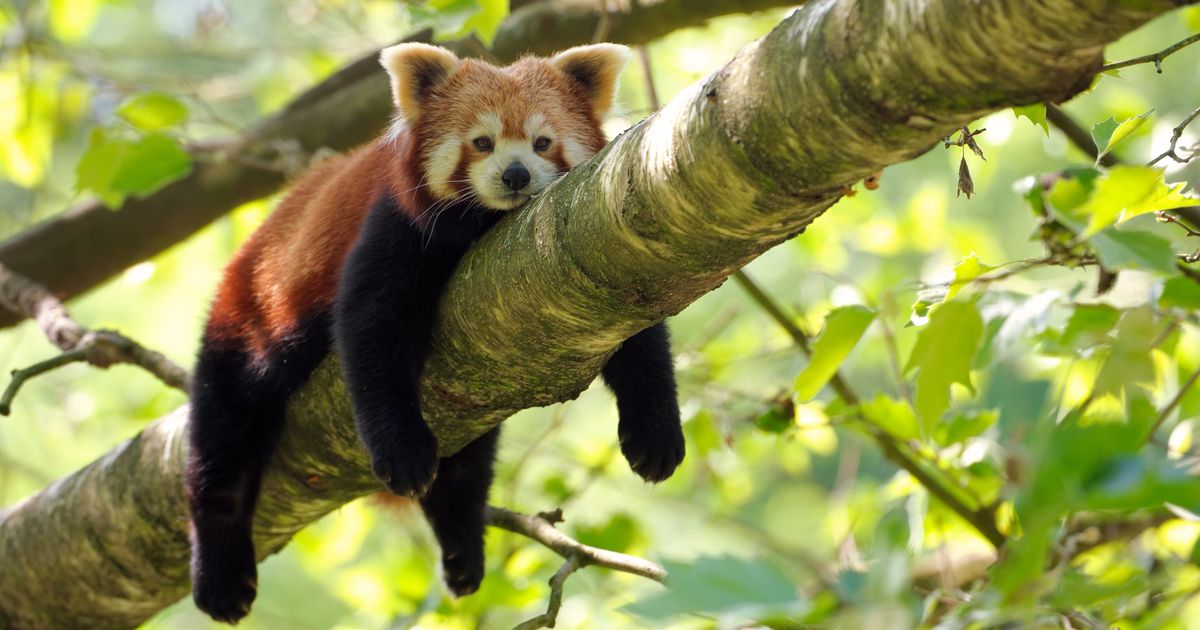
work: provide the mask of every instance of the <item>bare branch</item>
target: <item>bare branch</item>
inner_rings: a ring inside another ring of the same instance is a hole
[[[61,302],[44,287],[0,264],[0,306],[14,313],[33,319],[51,343],[62,349],[65,354],[13,372],[13,379],[0,399],[0,415],[8,415],[13,398],[23,383],[28,379],[71,362],[84,361],[97,367],[105,368],[118,363],[126,363],[136,365],[151,373],[169,386],[188,392],[190,378],[187,371],[159,352],[153,351],[114,331],[105,330],[91,331],[74,320]]]
[[[1176,43],[1156,53],[1133,58],[1124,61],[1107,64],[1101,67],[1100,72],[1106,72],[1130,66],[1148,63],[1153,63],[1157,73],[1162,74],[1162,69],[1161,64],[1164,59],[1174,53],[1200,40],[1200,32]]]
[[[1198,153],[1194,150],[1185,158],[1181,158],[1177,153],[1177,144],[1182,136],[1184,129],[1200,115],[1200,106],[1192,112],[1177,126],[1173,129],[1168,150],[1165,151],[1151,160],[1149,164],[1153,165],[1165,158],[1170,157],[1175,161],[1181,163],[1185,163],[1194,158]]]
[[[662,583],[668,573],[659,565],[637,557],[585,545],[571,538],[557,529],[542,516],[531,516],[495,507],[489,507],[487,511],[488,524],[523,535],[540,543],[566,559],[576,558],[584,566],[594,565],[640,576]]]

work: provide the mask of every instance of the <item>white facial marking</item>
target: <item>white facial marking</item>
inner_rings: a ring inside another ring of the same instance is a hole
[[[493,113],[480,116],[480,123],[473,127],[473,131],[486,132],[467,136],[471,139],[485,134],[492,140],[493,150],[484,158],[473,163],[468,170],[471,187],[477,194],[481,203],[490,208],[505,210],[517,207],[541,191],[558,177],[557,166],[534,149],[534,141],[541,136],[551,139],[551,147],[547,153],[553,150],[555,135],[542,114],[533,114],[524,122],[522,138],[502,137],[500,120]],[[530,172],[530,182],[519,191],[510,190],[504,183],[502,177],[505,170],[516,163]]]

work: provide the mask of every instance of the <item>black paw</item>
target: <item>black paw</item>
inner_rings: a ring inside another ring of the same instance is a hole
[[[459,551],[446,554],[443,561],[444,580],[450,591],[457,597],[463,597],[475,593],[479,588],[484,575],[484,557],[482,548],[469,552]]]
[[[193,596],[197,607],[218,622],[235,624],[249,613],[257,591],[257,577],[252,543],[247,535],[243,541],[238,541],[233,544],[213,544],[194,547],[192,566]]]
[[[407,432],[392,443],[372,451],[372,468],[375,475],[395,494],[402,497],[419,498],[427,494],[436,476],[438,463],[437,442],[431,431],[422,425],[418,430]]]
[[[664,481],[672,475],[685,456],[685,446],[683,433],[677,421],[654,425],[643,419],[641,422],[620,422],[619,435],[621,450],[632,470],[645,480],[654,483]]]

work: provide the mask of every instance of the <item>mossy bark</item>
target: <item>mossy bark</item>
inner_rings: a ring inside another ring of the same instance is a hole
[[[744,48],[724,69],[680,95],[663,111],[616,138],[604,151],[497,226],[464,259],[444,299],[423,393],[427,417],[444,451],[452,452],[519,409],[572,398],[585,388],[620,340],[690,304],[754,257],[801,231],[863,176],[926,151],[945,135],[987,112],[1013,105],[1068,98],[1088,84],[1101,62],[1103,45],[1180,2],[1109,0],[821,0],[807,4],[764,38]],[[0,628],[117,628],[135,625],[187,593],[186,513],[181,482],[186,411],[181,410],[149,426],[139,436],[3,515],[0,530]],[[263,556],[278,550],[302,527],[354,497],[378,490],[359,445],[335,357],[330,357],[291,405],[290,422],[265,482],[256,522],[257,549]]]

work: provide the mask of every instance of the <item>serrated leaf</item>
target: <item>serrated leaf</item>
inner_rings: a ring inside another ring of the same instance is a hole
[[[191,157],[175,140],[159,133],[151,133],[128,147],[113,175],[111,185],[113,190],[129,195],[145,196],[190,173],[192,164]]]
[[[809,363],[796,378],[794,386],[797,397],[802,401],[808,401],[815,397],[837,371],[842,362],[859,341],[875,317],[875,312],[862,306],[853,305],[834,309],[827,315],[824,330],[813,345],[813,351]]]
[[[939,421],[942,414],[950,406],[950,386],[956,382],[973,390],[970,375],[970,369],[983,333],[983,320],[974,301],[951,301],[943,304],[933,311],[929,322],[919,335],[905,368],[905,374],[917,371],[915,405],[923,425],[923,433],[929,436],[929,430]]]
[[[135,95],[121,104],[116,111],[117,115],[136,127],[144,131],[155,131],[176,125],[185,120],[188,113],[187,107],[176,98],[160,92],[147,92]]]
[[[1012,108],[1014,114],[1018,117],[1025,117],[1034,125],[1042,128],[1045,134],[1049,136],[1049,127],[1046,118],[1046,105],[1042,103],[1032,105]]]
[[[921,435],[920,427],[914,411],[907,401],[889,397],[881,393],[876,395],[874,400],[863,402],[860,406],[860,411],[865,418],[878,427],[898,438],[905,440],[918,439]]]
[[[1082,236],[1086,238],[1107,227],[1146,213],[1200,204],[1200,199],[1185,196],[1182,192],[1186,185],[1182,183],[1169,187],[1163,180],[1162,171],[1154,167],[1121,165],[1111,169],[1096,180],[1086,202],[1069,211],[1077,217],[1088,217],[1088,227]]]
[[[1146,122],[1149,116],[1155,111],[1151,109],[1137,116],[1124,120],[1119,123],[1112,117],[1095,125],[1092,130],[1092,136],[1098,151],[1097,162],[1118,144]]]
[[[1181,276],[1175,276],[1167,279],[1163,286],[1158,302],[1160,306],[1166,308],[1175,307],[1187,309],[1200,309],[1200,283],[1187,277]]]

